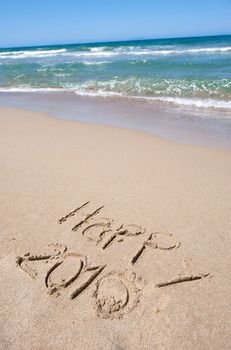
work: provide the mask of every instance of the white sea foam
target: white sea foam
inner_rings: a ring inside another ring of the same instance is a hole
[[[150,101],[158,101],[166,103],[171,104],[188,107],[205,108],[223,109],[227,110],[231,110],[231,102],[222,100],[208,99],[189,98],[167,97],[154,97],[138,96],[134,96],[124,95],[121,93],[119,93],[108,91],[99,90],[95,91],[77,89],[75,92],[77,95],[97,97],[109,97],[113,96],[118,97],[123,97],[137,100]]]
[[[123,97],[137,100],[150,101],[158,101],[181,106],[201,108],[209,108],[222,109],[231,110],[231,102],[229,101],[210,99],[189,98],[173,97],[166,97],[162,96],[158,97],[140,96],[131,96],[116,92],[100,90],[95,91],[91,90],[79,89],[75,89],[75,93],[82,96],[103,97],[109,97],[113,96],[118,97]]]
[[[104,58],[120,56],[150,56],[173,55],[187,54],[214,53],[226,53],[231,52],[231,47],[212,47],[180,49],[160,49],[154,50],[150,48],[139,49],[132,47],[122,48],[115,48],[110,51],[108,49],[106,52],[104,47],[94,47],[87,51],[69,51],[66,49],[42,50],[34,50],[14,51],[0,52],[0,58],[10,59],[33,58],[61,56],[69,57],[84,58]]]
[[[105,47],[94,47],[89,49],[91,50],[89,51],[94,52],[101,52],[105,50]]]
[[[54,73],[53,72],[54,76],[61,77],[67,77],[72,75],[68,73]]]
[[[111,51],[105,51],[101,49],[97,50],[77,52],[67,52],[64,54],[65,56],[82,57],[93,57],[97,58],[104,57],[127,56],[153,56],[170,55],[191,54],[204,53],[208,53],[231,52],[231,47],[215,47],[213,48],[206,48],[184,49],[154,50],[148,49],[132,50],[128,48],[121,48],[115,49]]]
[[[23,87],[11,87],[9,88],[0,88],[0,92],[56,92],[67,91],[70,89],[54,88],[41,88]]]
[[[181,49],[176,50],[172,49],[166,50],[152,50],[146,49],[138,51],[133,51],[115,52],[115,54],[126,55],[142,56],[145,55],[162,55],[177,54],[204,53],[223,52],[231,52],[231,47],[222,47],[218,48],[207,48],[187,49]]]
[[[76,95],[84,96],[97,97],[126,97],[121,93],[109,91],[97,90],[98,91],[89,90],[79,89],[75,89],[74,91]]]
[[[111,63],[108,61],[83,61],[82,63],[85,65],[101,65]]]
[[[0,58],[7,58],[16,59],[20,58],[37,57],[50,57],[55,56],[61,53],[65,53],[66,51],[66,49],[58,49],[56,50],[34,50],[16,51],[0,52]]]
[[[77,95],[83,96],[98,97],[105,97],[103,98],[112,97],[119,97],[137,100],[147,101],[151,102],[153,101],[157,101],[180,106],[202,108],[207,108],[227,110],[231,110],[231,103],[230,101],[211,99],[187,98],[178,97],[174,97],[158,96],[159,97],[151,96],[137,96],[125,95],[122,93],[110,91],[106,91],[101,89],[96,90],[86,89],[79,87],[73,86],[62,88],[38,88],[22,87],[0,88],[0,92],[68,92],[72,91]]]
[[[231,51],[231,47],[217,47],[215,48],[206,48],[190,49],[184,51],[187,52],[195,52],[193,53],[202,52],[226,52]]]
[[[77,52],[67,52],[66,51],[65,56],[74,57],[88,57],[95,57],[99,58],[104,57],[111,57],[120,55],[120,53],[118,52],[110,51],[104,52],[106,51],[96,52],[84,51],[82,51]]]
[[[173,97],[163,97],[159,96],[161,97],[134,97],[137,99],[152,100],[161,101],[167,103],[184,106],[202,108],[226,109],[231,110],[231,102],[229,101],[210,99],[189,98]]]
[[[77,52],[73,54],[84,55],[100,55],[98,54],[107,55],[112,55],[110,54],[119,55],[142,55],[155,54],[159,55],[160,54],[164,54],[162,55],[177,53],[175,54],[188,53],[192,53],[209,52],[207,53],[214,52],[227,52],[231,51],[231,47],[215,47],[211,48],[207,47],[203,47],[205,48],[177,49],[159,50],[147,49],[133,50],[130,48],[125,48],[127,49],[121,48],[115,49],[111,51],[105,51],[101,49],[97,50],[92,50],[92,52]]]

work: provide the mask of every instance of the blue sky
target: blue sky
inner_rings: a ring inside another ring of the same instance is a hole
[[[0,47],[39,45],[48,44],[88,42],[118,40],[150,38],[207,35],[231,34],[231,0],[0,0]]]

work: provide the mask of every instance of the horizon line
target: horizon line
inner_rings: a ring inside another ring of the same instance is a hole
[[[15,49],[24,48],[26,49],[38,47],[62,46],[69,45],[92,45],[116,43],[129,42],[149,41],[156,40],[156,41],[160,40],[181,39],[199,38],[214,37],[231,36],[231,34],[215,34],[213,35],[205,35],[185,36],[167,37],[149,38],[131,39],[119,40],[99,41],[80,42],[60,43],[41,44],[34,45],[18,46],[14,46],[0,47],[0,50],[5,49]]]

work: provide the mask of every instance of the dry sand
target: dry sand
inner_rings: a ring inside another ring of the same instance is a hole
[[[230,349],[231,337],[231,255],[231,152],[173,143],[131,130],[84,124],[54,119],[43,114],[9,109],[0,109],[0,349],[79,349],[127,349]]]

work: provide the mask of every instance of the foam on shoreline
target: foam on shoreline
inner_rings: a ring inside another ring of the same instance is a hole
[[[55,92],[53,93],[61,92],[59,93],[69,92],[74,93],[77,95],[82,96],[110,98],[112,97],[119,98],[135,100],[139,100],[153,102],[161,102],[173,105],[180,106],[188,107],[189,108],[194,107],[200,109],[210,109],[227,110],[231,110],[231,102],[229,101],[214,99],[211,98],[207,99],[176,97],[156,96],[158,97],[125,95],[122,93],[110,91],[98,90],[98,91],[83,89],[76,89],[75,87],[65,88],[43,88],[21,87],[12,87],[8,88],[0,88],[0,92],[4,92],[8,93],[13,92],[34,93],[38,92],[39,93],[43,92],[44,93],[48,92],[50,93]],[[231,115],[227,115],[227,119],[231,119]]]

